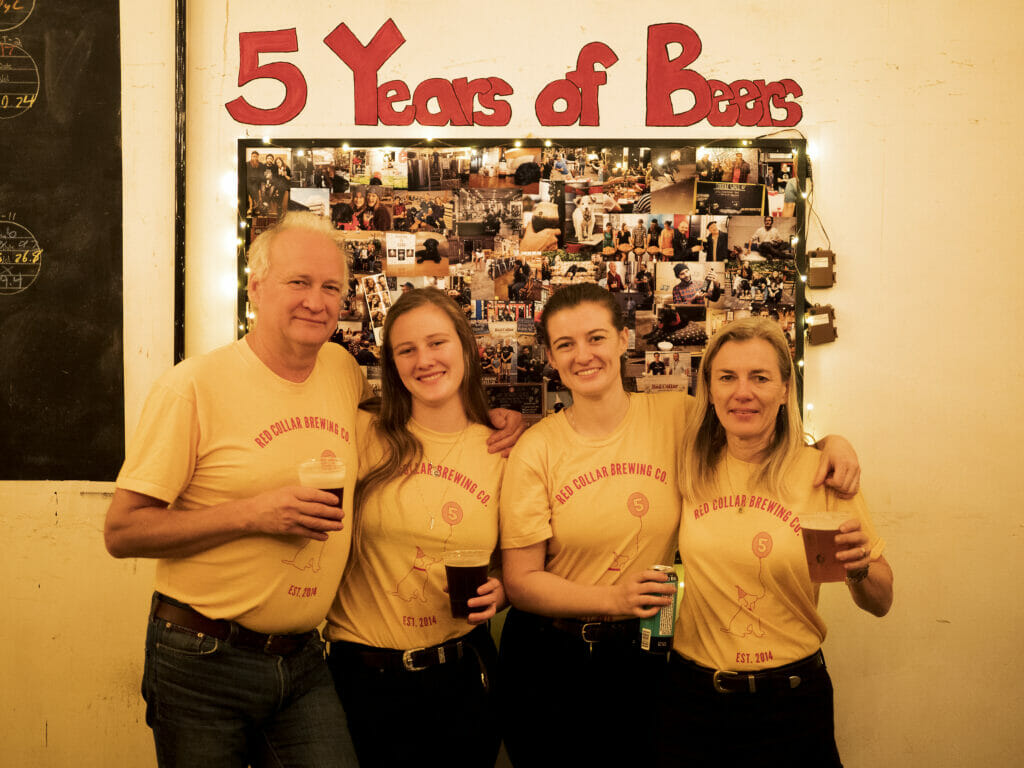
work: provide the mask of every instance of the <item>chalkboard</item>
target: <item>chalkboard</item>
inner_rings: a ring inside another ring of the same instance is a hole
[[[0,183],[0,480],[112,480],[123,458],[124,389],[123,384],[119,6],[117,0],[0,0],[0,142],[3,164]]]

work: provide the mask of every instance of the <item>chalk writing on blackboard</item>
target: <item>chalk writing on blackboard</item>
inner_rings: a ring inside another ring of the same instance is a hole
[[[13,30],[20,26],[31,14],[35,4],[35,0],[0,0],[0,32]]]
[[[33,284],[38,276],[43,263],[43,250],[32,232],[23,226],[11,220],[0,219],[0,297],[21,292]]]
[[[0,37],[0,119],[8,119],[24,113],[34,105],[39,92],[39,77],[38,68],[33,58],[19,45],[5,37]],[[1,7],[8,0],[0,0]]]

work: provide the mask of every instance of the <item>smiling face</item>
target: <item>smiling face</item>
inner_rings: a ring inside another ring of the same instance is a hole
[[[403,385],[411,395],[413,418],[424,409],[462,408],[460,389],[465,373],[464,351],[453,321],[439,308],[429,303],[410,310],[397,318],[390,328],[387,341],[390,347],[395,367]]]
[[[768,341],[758,338],[741,341],[728,341],[721,346],[710,366],[710,397],[717,416],[725,431],[728,440],[741,440],[766,450],[770,444],[780,406],[786,403],[788,395],[788,383],[783,380],[776,351]]]
[[[268,269],[264,277],[250,279],[250,296],[258,314],[258,321],[253,332],[275,357],[286,357],[315,355],[321,345],[328,340],[336,328],[345,280],[344,257],[331,239],[323,233],[291,228],[277,234],[271,243]]]
[[[547,351],[550,363],[559,373],[562,383],[572,391],[574,396],[599,397],[622,390],[620,362],[628,347],[628,334],[626,330],[616,330],[608,308],[594,302],[584,302],[572,307],[560,310],[548,319],[546,333],[549,340]]]

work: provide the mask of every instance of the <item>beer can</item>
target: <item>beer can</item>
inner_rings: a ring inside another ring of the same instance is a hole
[[[666,653],[671,650],[673,642],[675,619],[675,599],[671,603],[661,608],[654,616],[640,620],[640,643],[642,650],[653,653]],[[654,565],[650,569],[668,576],[667,584],[678,584],[678,578],[673,567],[669,565]]]

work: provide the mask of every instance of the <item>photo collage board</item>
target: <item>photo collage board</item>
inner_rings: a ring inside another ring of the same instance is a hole
[[[803,265],[802,140],[718,141],[593,143],[522,141],[487,144],[448,141],[389,146],[320,140],[239,140],[239,223],[245,233],[239,254],[239,273],[243,287],[248,243],[290,211],[307,210],[330,219],[348,256],[349,283],[333,341],[346,347],[364,368],[372,386],[379,386],[383,323],[390,308],[403,292],[429,286],[445,291],[463,309],[475,333],[491,404],[521,411],[530,423],[571,402],[537,339],[535,323],[552,292],[575,282],[596,282],[611,291],[624,310],[629,333],[626,384],[631,391],[694,390],[697,368],[709,338],[726,322],[753,315],[769,316],[783,326],[795,355],[802,357]],[[239,329],[247,328],[253,317],[243,290],[239,294]]]

